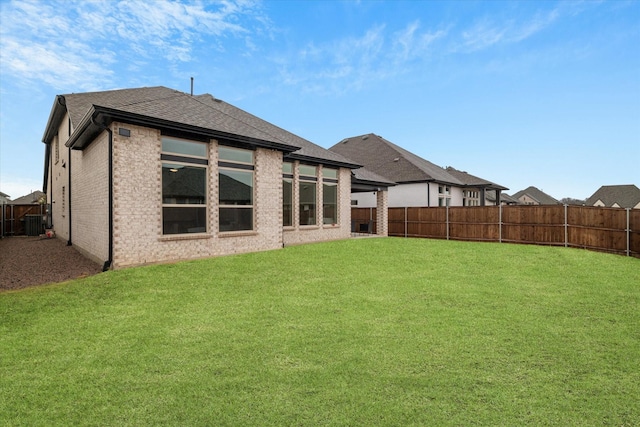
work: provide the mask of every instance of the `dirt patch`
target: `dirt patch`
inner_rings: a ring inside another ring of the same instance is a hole
[[[81,255],[73,246],[67,246],[66,241],[55,238],[31,237],[19,236],[0,239],[0,290],[19,289],[49,283],[60,282],[96,274],[100,272],[102,266]]]

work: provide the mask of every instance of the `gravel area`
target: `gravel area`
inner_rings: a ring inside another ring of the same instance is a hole
[[[102,266],[86,258],[71,246],[67,246],[65,241],[56,238],[34,237],[19,236],[0,239],[0,291],[30,287],[47,283],[60,282],[96,274],[100,272]]]

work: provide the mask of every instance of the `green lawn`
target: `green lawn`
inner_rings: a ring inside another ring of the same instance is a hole
[[[387,238],[353,240],[292,247],[275,251],[110,272],[80,280],[21,291],[0,293],[0,425],[173,425],[260,426],[487,425],[640,426],[640,259],[572,249],[501,244]]]

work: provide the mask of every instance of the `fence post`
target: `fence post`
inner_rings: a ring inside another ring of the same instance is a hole
[[[408,220],[407,207],[405,207],[404,210],[404,229],[405,227],[404,237],[407,238],[408,236]]]
[[[568,206],[567,204],[564,204],[564,246],[568,248],[568,218],[567,214]]]
[[[626,252],[627,256],[630,256],[630,208],[626,208]]]
[[[499,243],[502,243],[502,204],[499,204]]]
[[[446,208],[446,240],[449,240],[449,207],[447,203]]]

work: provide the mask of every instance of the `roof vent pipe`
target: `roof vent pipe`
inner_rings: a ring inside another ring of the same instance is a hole
[[[193,96],[193,92],[194,78],[192,77],[190,78],[191,82],[191,93],[190,91],[191,96]]]

